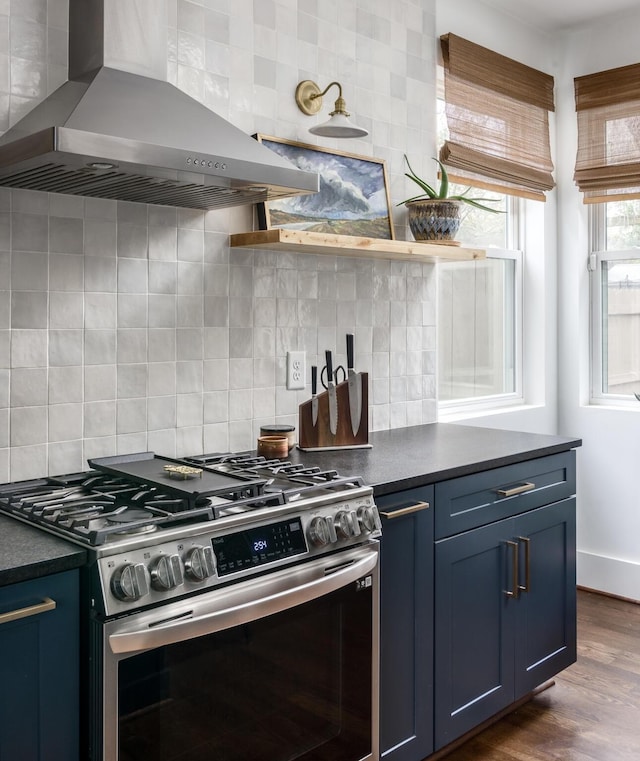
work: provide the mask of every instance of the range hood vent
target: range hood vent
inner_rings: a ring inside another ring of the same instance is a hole
[[[206,210],[265,201],[268,195],[263,188],[245,189],[230,189],[213,185],[205,186],[196,183],[182,182],[114,171],[97,172],[70,169],[63,164],[47,163],[32,169],[28,169],[0,177],[0,185],[11,187],[49,192],[95,197]],[[273,190],[269,197],[276,197]]]
[[[318,191],[318,175],[299,169],[166,81],[166,0],[69,0],[69,79],[0,138],[0,186],[207,210],[249,204]]]

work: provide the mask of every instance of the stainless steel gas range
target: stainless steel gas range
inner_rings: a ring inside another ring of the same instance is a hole
[[[177,460],[144,453],[91,460],[88,472],[0,486],[0,511],[86,546],[90,560],[83,571],[84,687],[86,757],[98,761],[180,760],[193,757],[230,761],[367,761],[378,759],[378,541],[381,525],[371,491],[360,479],[285,461],[246,455],[207,455]]]

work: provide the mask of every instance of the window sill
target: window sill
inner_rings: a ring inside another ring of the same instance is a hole
[[[523,403],[522,400],[515,400],[512,402],[508,402],[498,405],[495,402],[481,406],[475,405],[464,408],[458,407],[448,409],[440,407],[438,411],[438,421],[452,423],[481,418],[540,410],[544,410],[544,405],[530,404]]]

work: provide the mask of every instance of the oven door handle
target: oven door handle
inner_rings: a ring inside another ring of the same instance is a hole
[[[375,569],[378,559],[378,546],[356,554],[355,559],[345,561],[344,555],[333,556],[332,562],[320,561],[298,566],[244,583],[218,590],[135,617],[138,622],[131,631],[131,618],[118,623],[129,630],[108,634],[110,650],[115,654],[133,653],[152,649],[207,635],[253,621],[288,609],[328,594],[356,581]]]

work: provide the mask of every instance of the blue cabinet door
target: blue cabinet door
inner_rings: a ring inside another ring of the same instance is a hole
[[[433,491],[432,487],[423,487],[375,499],[383,520],[380,567],[381,579],[381,607],[380,720],[380,739],[381,757],[386,761],[416,761],[433,753]]]
[[[436,577],[435,614],[435,749],[440,749],[495,714],[514,700],[514,631],[517,600],[507,593],[513,592],[514,553],[518,546],[512,543],[514,521],[508,519],[437,542],[435,550]]]
[[[78,689],[79,654],[78,571],[67,572],[0,588],[0,759],[8,761],[78,761]]]
[[[522,587],[519,598],[516,636],[515,699],[523,696],[576,661],[576,516],[575,497],[547,507],[535,510],[516,518],[516,535],[520,548],[520,582]]]
[[[575,498],[570,498],[436,542],[435,645],[435,749],[439,749],[455,740],[555,675],[576,660],[576,641]]]

